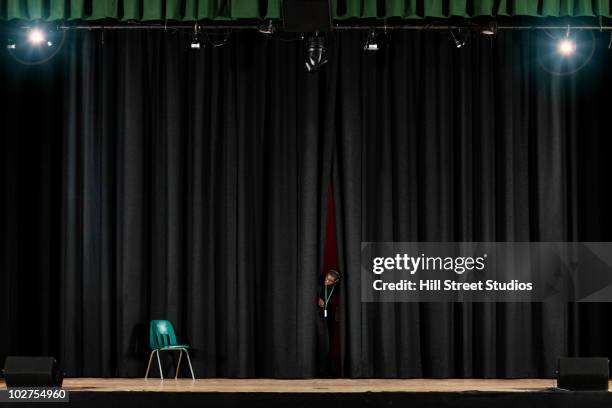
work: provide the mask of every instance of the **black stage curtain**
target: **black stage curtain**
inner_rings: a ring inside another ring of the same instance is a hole
[[[359,253],[360,241],[389,240],[609,240],[608,141],[606,96],[612,88],[606,39],[599,37],[593,60],[574,76],[549,74],[539,59],[539,33],[501,33],[494,39],[474,38],[459,52],[446,33],[392,33],[387,51],[363,54],[364,32],[334,33],[329,42],[330,63],[317,75],[303,72],[304,44],[267,39],[255,32],[234,33],[226,45],[193,52],[185,50],[190,34],[159,32],[104,33],[71,33],[61,52],[46,65],[22,66],[2,52],[0,96],[7,104],[0,114],[2,134],[1,281],[2,296],[0,354],[56,354],[70,376],[142,376],[146,365],[147,321],[166,317],[174,322],[180,339],[191,344],[196,375],[226,377],[307,377],[315,375],[316,280],[321,267],[326,187],[333,175],[341,268],[344,375],[354,377],[552,376],[557,355],[609,355],[608,305],[576,306],[548,304],[364,304],[360,303]]]
[[[396,33],[387,54],[373,56],[360,51],[356,36],[340,36],[338,64],[338,90],[334,179],[341,267],[348,277],[344,289],[344,350],[346,372],[352,376],[379,377],[554,377],[557,356],[610,354],[608,317],[612,309],[606,304],[577,307],[564,304],[361,304],[359,279],[349,279],[359,274],[361,241],[611,241],[609,210],[612,198],[606,187],[612,170],[607,159],[610,146],[607,96],[612,91],[611,60],[606,37],[598,36],[592,61],[574,75],[557,75],[576,69],[589,58],[589,51],[577,57],[575,65],[558,63],[551,37],[535,33],[502,33],[493,40],[480,38],[459,51],[445,33]],[[588,41],[580,46],[591,49]]]
[[[9,301],[1,322],[10,321],[9,347],[2,347],[3,353],[55,352],[69,376],[144,376],[149,319],[169,319],[175,324],[180,341],[192,344],[194,368],[198,376],[287,377],[314,376],[317,272],[322,260],[323,201],[330,172],[331,138],[323,131],[332,98],[326,96],[332,87],[323,76],[310,76],[303,70],[303,58],[296,47],[250,35],[237,35],[226,47],[186,53],[190,34],[125,33],[106,34],[104,47],[100,35],[71,33],[63,51],[53,62],[63,76],[56,80],[64,87],[34,108],[25,102],[9,109],[3,122],[7,143],[20,144],[36,132],[48,144],[59,144],[48,153],[43,146],[31,146],[33,152],[43,151],[51,161],[59,156],[52,192],[43,178],[23,187],[31,192],[9,202],[8,211],[21,211],[21,203],[33,201],[18,218],[6,211],[7,223],[26,222],[45,204],[36,201],[38,193],[53,201],[55,208],[40,217],[53,224],[52,233],[42,238],[54,246],[53,263],[45,262],[34,274],[27,265],[7,264]],[[2,64],[11,89],[6,98],[15,97],[31,83],[21,79],[19,71],[29,70],[33,79],[47,68],[24,68],[6,57]],[[7,191],[30,182],[19,172],[25,167],[30,177],[37,158],[27,156],[30,142],[21,149],[29,162],[11,166]],[[29,127],[42,111],[61,105],[61,130]],[[49,349],[30,324],[52,331],[54,347]],[[25,246],[19,260],[38,257],[28,238],[17,242]],[[53,300],[39,299],[30,284],[48,288]],[[40,90],[56,85],[50,80],[35,80]],[[7,255],[16,242],[6,237]],[[36,316],[41,309],[54,320]],[[15,312],[30,319],[12,319]],[[42,169],[40,177],[52,177]],[[32,282],[44,275],[44,283]]]

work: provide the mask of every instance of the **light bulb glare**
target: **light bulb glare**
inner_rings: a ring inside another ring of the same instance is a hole
[[[558,42],[558,52],[563,56],[569,56],[573,54],[576,50],[576,45],[575,41],[569,38],[565,37]]]
[[[43,32],[39,29],[33,29],[29,31],[28,38],[29,42],[34,45],[38,45],[42,44],[45,40],[45,36]]]

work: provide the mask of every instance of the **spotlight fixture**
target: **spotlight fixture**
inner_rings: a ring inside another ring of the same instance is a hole
[[[575,41],[569,38],[562,38],[558,43],[558,49],[559,53],[563,56],[569,56],[573,54],[574,53],[576,49],[576,45]]]
[[[308,43],[307,53],[305,65],[307,72],[316,72],[324,65],[328,62],[326,54],[325,43],[324,37],[319,36],[317,32],[314,36],[309,37],[307,41]]]
[[[484,35],[489,36],[493,36],[497,34],[497,24],[495,20],[492,20],[487,23],[481,27],[481,34]]]
[[[202,48],[203,48],[203,43],[196,37],[198,36],[194,36],[194,38],[191,42],[190,44],[190,48],[194,50],[198,50]]]
[[[29,30],[28,35],[28,40],[31,44],[35,46],[39,46],[44,42],[46,41],[46,37],[44,32],[38,28],[33,28]]]
[[[266,21],[268,23],[264,22],[259,26],[258,31],[263,34],[268,35],[275,34],[273,33],[277,30],[276,29],[272,20],[270,19]]]
[[[557,45],[558,52],[563,56],[567,57],[573,55],[576,50],[576,43],[574,39],[570,38],[570,27],[568,26],[566,33],[564,37],[560,39]]]
[[[54,29],[48,25],[44,25],[40,23],[35,26],[26,27],[15,32],[7,41],[6,46],[8,52],[13,59],[18,62],[25,65],[37,65],[45,63],[55,56],[62,48],[65,42],[66,34],[66,30],[60,29]]]
[[[377,39],[377,35],[375,29],[372,28],[369,32],[368,35],[366,42],[363,48],[366,51],[378,51],[381,47]]]
[[[456,36],[454,32],[455,31],[451,31],[451,35],[453,40],[456,47],[456,48],[460,49],[464,47],[466,43],[465,39],[462,37],[461,32],[462,31],[458,30],[458,34]]]
[[[196,24],[194,27],[194,31],[191,42],[190,43],[190,48],[193,50],[199,50],[203,48],[205,44],[204,43],[199,37],[199,26]]]

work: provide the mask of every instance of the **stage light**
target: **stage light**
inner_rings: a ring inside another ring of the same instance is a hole
[[[194,38],[190,44],[190,48],[195,50],[199,50],[199,49],[203,48],[202,43],[199,39],[195,38],[195,40]]]
[[[488,36],[492,36],[497,34],[497,23],[493,20],[481,27],[481,34]]]
[[[20,29],[10,36],[6,46],[11,57],[16,61],[25,65],[37,65],[45,63],[55,56],[62,48],[65,42],[67,30],[61,29],[55,29],[47,25],[41,23],[36,26],[27,27],[24,29]]]
[[[33,45],[38,46],[42,44],[42,43],[46,41],[46,37],[44,33],[40,29],[36,28],[34,28],[29,31],[28,36],[28,41]]]
[[[263,34],[268,35],[274,34],[275,30],[275,27],[273,22],[270,18],[267,23],[263,23],[259,26],[258,31]]]
[[[456,47],[457,48],[459,49],[464,47],[466,43],[465,39],[462,37],[461,32],[459,29],[457,36],[453,31],[450,32],[453,40]]]
[[[204,48],[205,44],[199,37],[200,27],[198,24],[194,24],[194,29],[189,47],[193,50],[199,50],[203,48]]]
[[[368,36],[365,44],[363,49],[367,51],[377,51],[381,48],[379,42],[378,42],[376,33],[374,29],[371,29],[368,34]]]
[[[319,36],[316,33],[315,36],[308,38],[308,44],[307,55],[305,65],[307,72],[316,72],[324,65],[328,62],[326,55],[325,43],[324,38]]]
[[[576,50],[576,44],[574,40],[568,37],[565,37],[560,40],[559,41],[557,46],[558,50],[559,53],[563,56],[569,56],[573,54]]]
[[[190,48],[193,50],[199,50],[205,47],[205,43],[200,39],[199,34],[199,26],[195,24],[194,29],[194,30],[190,44]]]

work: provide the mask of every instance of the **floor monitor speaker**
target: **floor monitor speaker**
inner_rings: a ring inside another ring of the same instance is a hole
[[[594,358],[560,358],[558,362],[557,379],[557,386],[562,389],[582,391],[608,391],[609,369],[609,359],[596,357]]]
[[[60,371],[56,360],[52,357],[12,357],[10,356],[6,358],[5,365],[3,370],[7,387],[61,387],[63,380],[63,375]]]

